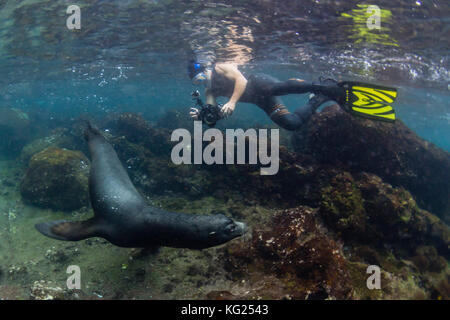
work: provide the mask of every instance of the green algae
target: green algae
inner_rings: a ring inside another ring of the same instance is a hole
[[[368,265],[358,262],[347,262],[347,268],[348,268],[354,294],[357,299],[368,300],[379,300],[382,296],[382,291],[375,289],[371,290],[367,288],[367,279],[369,275],[366,272]]]
[[[347,173],[345,173],[335,177],[329,186],[323,188],[321,192],[321,203],[320,203],[325,220],[332,224],[334,224],[339,231],[353,231],[358,230],[359,233],[364,231],[365,227],[365,216],[364,201],[362,197],[361,192],[357,187],[352,177]]]
[[[32,204],[46,208],[51,208],[69,211],[79,209],[80,207],[88,205],[88,189],[89,161],[81,152],[50,147],[32,156],[24,178],[21,183],[20,191],[25,200]]]
[[[420,296],[426,297],[426,294],[423,288],[419,286],[420,277],[409,270],[404,270],[394,273],[383,268],[381,268],[381,274],[380,289],[369,289],[367,285],[367,280],[370,275],[366,272],[369,265],[361,262],[352,262],[348,261],[347,265],[352,283],[354,294],[356,299],[368,300],[393,299],[413,299]]]

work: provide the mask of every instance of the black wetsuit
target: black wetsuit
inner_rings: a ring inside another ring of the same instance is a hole
[[[333,90],[326,86],[313,84],[298,80],[293,80],[281,81],[275,78],[265,74],[255,74],[249,76],[245,91],[239,100],[240,102],[251,103],[256,105],[265,111],[274,122],[281,127],[290,130],[294,130],[298,128],[307,121],[323,101],[320,102],[315,100],[311,101],[306,105],[299,108],[293,113],[289,112],[286,107],[278,96],[290,94],[300,94],[309,92],[316,93],[330,94]],[[231,97],[233,93],[235,84],[234,81],[230,80],[216,72],[213,66],[212,73],[210,90],[215,97],[222,96]]]

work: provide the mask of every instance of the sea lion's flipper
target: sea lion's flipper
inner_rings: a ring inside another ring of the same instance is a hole
[[[37,224],[35,226],[37,230],[46,236],[56,239],[60,240],[69,241],[76,241],[92,237],[98,236],[98,232],[99,228],[96,220],[91,219],[84,221],[74,221],[60,220]]]

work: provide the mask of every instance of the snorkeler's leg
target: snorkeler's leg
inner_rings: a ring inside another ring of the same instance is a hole
[[[276,124],[285,129],[293,131],[299,128],[308,121],[315,112],[319,106],[330,99],[327,97],[319,94],[312,97],[306,105],[299,108],[294,112],[292,113],[289,111],[279,98],[273,97],[267,100],[263,108],[269,116]]]
[[[270,94],[276,96],[280,96],[290,94],[299,94],[311,92],[314,89],[313,84],[300,79],[289,79],[289,80],[272,84],[270,88]]]
[[[271,76],[260,73],[251,75],[248,79],[247,90],[254,100],[259,100],[263,97],[279,96],[291,94],[313,93],[317,94],[321,93],[329,97],[337,102],[335,98],[345,91],[337,85],[337,82],[329,79],[325,80],[319,79],[318,83],[307,82],[303,80],[293,78],[286,81],[281,81]]]
[[[337,85],[337,82],[327,80],[323,82],[321,80],[318,84],[304,81],[300,79],[290,79],[283,82],[272,83],[270,89],[270,94],[276,96],[291,94],[300,94],[310,92],[316,94],[322,94],[339,103],[345,96],[345,90]]]
[[[331,99],[324,95],[319,93],[320,94],[311,94],[309,100],[307,104],[298,108],[294,111],[294,114],[298,115],[302,119],[304,123],[308,121],[309,119],[323,103],[324,103],[331,100]]]

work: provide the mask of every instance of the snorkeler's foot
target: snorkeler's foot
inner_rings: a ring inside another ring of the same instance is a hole
[[[339,82],[333,79],[329,78],[327,78],[319,77],[319,82],[314,84],[318,86],[317,90],[314,94],[320,94],[327,97],[329,99],[327,100],[332,100],[336,102],[340,105],[342,106],[342,102],[344,101],[345,97],[345,91],[340,85],[339,87]]]
[[[324,95],[319,93],[320,94],[310,94],[309,99],[309,105],[310,105],[313,112],[313,113],[324,103],[328,101],[329,101],[333,100]]]
[[[295,114],[299,117],[301,118],[302,122],[306,123],[316,111],[322,104],[328,101],[330,101],[330,98],[322,94],[310,94],[308,103],[306,106],[298,108],[294,113]]]

